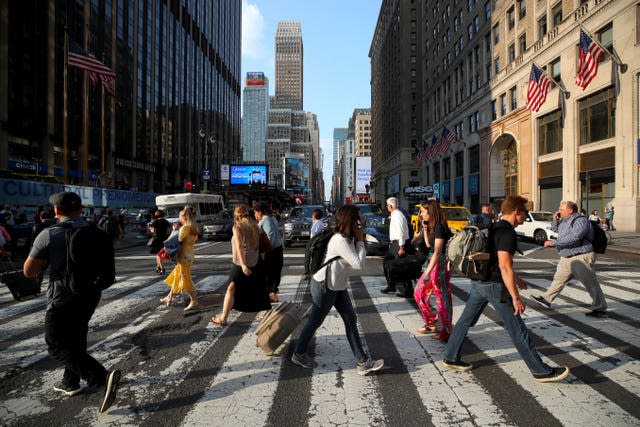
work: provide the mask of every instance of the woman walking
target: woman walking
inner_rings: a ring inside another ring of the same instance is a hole
[[[171,228],[171,224],[165,218],[164,210],[157,209],[154,214],[155,218],[149,228],[153,235],[151,240],[150,249],[150,253],[156,255],[156,272],[161,275],[165,275],[165,269],[162,258],[158,254],[164,247],[163,243],[169,235],[169,232]]]
[[[260,229],[250,215],[247,206],[241,205],[234,209],[234,217],[233,236],[231,241],[233,265],[227,283],[227,288],[224,299],[222,314],[212,317],[211,322],[218,325],[225,326],[232,308],[244,312],[256,312],[270,309],[271,307],[268,294],[266,290],[260,253]]]
[[[448,340],[452,327],[452,305],[450,280],[451,274],[450,267],[445,255],[445,246],[451,235],[447,223],[447,217],[436,200],[422,203],[420,207],[420,216],[423,224],[421,235],[429,249],[429,257],[422,275],[418,280],[417,286],[414,292],[414,297],[424,318],[424,326],[416,331],[422,334],[437,332],[436,321],[440,318],[441,330],[434,338],[444,342]],[[433,313],[429,300],[432,294],[436,295],[437,313]]]
[[[271,302],[278,302],[278,294],[281,277],[281,273],[283,266],[283,257],[282,238],[278,226],[277,220],[272,216],[272,212],[269,206],[264,202],[258,202],[253,205],[254,214],[259,227],[267,236],[272,247],[271,251],[266,253],[264,259],[266,282],[267,288]]]
[[[191,276],[191,267],[194,261],[194,245],[198,238],[199,232],[199,227],[195,220],[195,210],[187,204],[179,214],[179,220],[181,224],[178,240],[180,243],[180,248],[176,258],[176,266],[165,280],[165,283],[170,287],[170,291],[166,297],[160,300],[168,306],[172,304],[173,295],[183,292],[188,293],[190,301],[184,311],[189,311],[200,307],[196,297],[196,291],[195,284]]]
[[[313,275],[310,282],[311,292],[313,303],[307,323],[301,332],[292,358],[292,362],[304,368],[312,368],[314,364],[313,359],[306,353],[308,344],[316,331],[321,325],[332,307],[336,308],[343,320],[348,341],[357,363],[357,372],[361,375],[366,375],[371,372],[379,370],[385,364],[382,359],[374,361],[365,353],[357,327],[357,316],[352,304],[347,288],[348,278],[351,269],[362,269],[365,263],[366,253],[358,208],[352,205],[344,205],[337,211],[335,233],[329,242],[324,262],[337,258]]]

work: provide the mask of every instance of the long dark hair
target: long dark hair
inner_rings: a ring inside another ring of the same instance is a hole
[[[443,224],[447,229],[447,219],[446,215],[444,211],[437,200],[430,200],[421,204],[421,206],[427,210],[429,217],[427,224],[427,235],[435,234],[435,229],[438,224]]]
[[[355,230],[360,220],[360,213],[358,208],[353,205],[344,205],[336,212],[336,225],[334,231],[342,234],[346,237],[352,239],[355,237]]]

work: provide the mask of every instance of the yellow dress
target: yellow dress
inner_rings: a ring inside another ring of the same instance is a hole
[[[194,245],[198,237],[197,235],[191,235],[189,227],[181,227],[179,231],[179,240],[181,243],[180,250],[177,255],[176,266],[165,280],[165,283],[170,287],[173,294],[177,294],[183,292],[195,292],[195,284],[192,279],[191,274],[191,267],[195,259],[194,252]]]

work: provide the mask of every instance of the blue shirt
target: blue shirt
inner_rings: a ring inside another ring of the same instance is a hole
[[[261,220],[258,225],[262,230],[268,237],[271,244],[273,248],[279,248],[282,244],[282,238],[278,226],[278,224],[274,217],[267,215],[268,216],[263,216]]]
[[[310,232],[310,238],[312,238],[317,234],[324,228],[324,224],[322,220],[317,220],[312,226]]]
[[[593,231],[590,223],[588,219],[575,212],[573,215],[566,219],[557,220],[552,222],[552,230],[558,232],[558,238],[553,243],[561,257],[570,257],[584,253],[593,252],[593,247],[591,243],[593,239]]]

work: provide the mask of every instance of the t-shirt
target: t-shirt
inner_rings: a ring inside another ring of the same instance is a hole
[[[428,236],[428,240],[431,252],[433,252],[435,245],[435,239],[445,239],[445,245],[451,236],[451,232],[446,224],[438,223],[435,228],[434,233],[432,233]],[[444,253],[444,247],[443,250]]]
[[[487,280],[502,283],[504,283],[498,265],[498,251],[504,251],[508,252],[513,256],[517,249],[517,236],[515,231],[511,224],[505,220],[501,220],[497,222],[490,228],[489,233],[488,250],[490,254],[490,274]]]
[[[164,241],[168,237],[171,225],[165,218],[159,218],[154,220],[151,226],[155,231],[154,237],[160,240]]]

